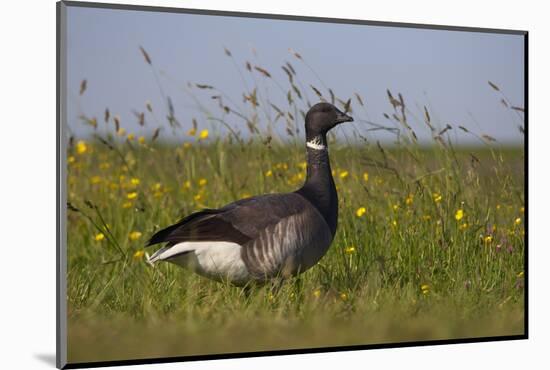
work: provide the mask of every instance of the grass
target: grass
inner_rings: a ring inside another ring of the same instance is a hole
[[[68,151],[68,362],[81,362],[256,351],[524,334],[524,147],[500,147],[490,135],[434,122],[427,109],[415,116],[406,106],[403,97],[387,93],[391,108],[385,125],[365,120],[371,130],[383,130],[395,134],[395,143],[387,146],[368,139],[369,131],[359,126],[342,142],[330,137],[331,163],[340,199],[338,232],[331,247],[320,263],[274,292],[269,286],[253,288],[247,296],[240,288],[213,282],[165,262],[151,268],[145,261],[144,243],[154,232],[203,207],[219,207],[240,198],[263,193],[293,191],[303,184],[305,174],[304,147],[301,138],[302,113],[309,104],[301,81],[290,63],[284,65],[289,80],[288,94],[264,67],[246,67],[256,88],[245,91],[246,111],[236,106],[217,88],[199,83],[192,89],[212,92],[219,105],[216,112],[204,110],[205,118],[216,131],[214,135],[200,119],[183,125],[168,107],[168,126],[159,125],[150,137],[126,132],[117,116],[105,111],[105,131],[98,130],[98,119],[82,115],[82,121],[97,131],[90,139],[70,139]],[[332,101],[360,121],[365,114],[362,98],[340,99],[329,89],[324,93],[312,87],[317,99]],[[408,117],[421,117],[420,122],[434,139],[430,145],[419,145]],[[286,95],[287,107],[275,106],[263,92],[269,82]],[[188,138],[184,144],[171,144],[158,139],[161,129],[184,132]],[[474,136],[481,144],[473,147],[456,147],[450,132]],[[139,125],[157,117],[148,102],[145,111],[137,114]],[[233,119],[246,119],[248,138],[234,128]],[[516,121],[523,111],[501,96]],[[142,49],[145,61],[155,71],[151,57]],[[204,108],[198,95],[193,95],[199,107]],[[80,95],[87,89],[83,80]],[[489,84],[500,95],[498,86]]]
[[[166,263],[153,268],[144,262],[143,243],[154,231],[201,207],[218,207],[245,195],[294,190],[303,179],[303,151],[290,146],[272,147],[251,146],[244,149],[219,143],[193,145],[189,148],[163,146],[130,148],[123,156],[132,164],[126,171],[117,152],[89,143],[84,154],[73,153],[69,181],[69,200],[74,210],[69,213],[69,264],[68,287],[69,313],[69,359],[74,362],[291,348],[519,334],[523,333],[523,184],[521,151],[515,149],[499,150],[454,151],[453,167],[441,166],[442,149],[418,149],[414,158],[405,150],[386,150],[384,155],[391,159],[399,173],[414,172],[416,162],[434,170],[409,176],[417,180],[400,179],[393,172],[362,165],[366,158],[382,156],[378,148],[334,146],[332,161],[340,198],[340,217],[338,233],[329,252],[318,265],[273,294],[269,287],[256,288],[246,297],[241,289],[213,282]],[[455,219],[459,210],[464,211],[461,220]],[[364,207],[366,211],[359,217],[357,211]]]

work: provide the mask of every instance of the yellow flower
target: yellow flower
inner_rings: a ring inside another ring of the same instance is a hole
[[[124,136],[126,132],[126,130],[124,128],[120,127],[117,132],[118,135],[120,136]]]
[[[514,222],[515,224],[516,225],[520,225],[522,221],[521,218],[516,218]]]
[[[156,183],[151,186],[151,188],[153,191],[157,191],[158,192],[162,188],[162,184],[159,182]]]
[[[191,136],[195,136],[196,132],[196,128],[191,128],[187,133],[187,135]]]
[[[493,237],[492,235],[488,235],[483,238],[485,243],[491,243],[493,241]]]
[[[101,182],[101,177],[99,176],[92,176],[90,180],[91,184],[97,184]]]
[[[348,297],[348,295],[344,292],[343,291],[340,295],[340,299],[343,301],[347,301]]]
[[[319,298],[321,294],[321,290],[320,289],[316,289],[315,291],[314,289],[313,295],[315,298]]]
[[[79,140],[76,145],[76,149],[77,153],[81,155],[82,154],[86,153],[86,152],[88,148],[86,142],[82,140]]]
[[[288,170],[288,164],[286,163],[277,163],[275,167],[280,170],[286,170],[284,171]]]
[[[135,137],[135,135],[131,133],[127,135],[127,139],[130,141],[134,141],[133,140]]]
[[[356,215],[357,217],[361,217],[366,213],[366,209],[365,207],[361,207],[356,210]]]
[[[132,206],[132,202],[128,201],[126,203],[125,201],[122,205],[122,208],[126,209],[131,207]]]
[[[190,189],[191,187],[191,182],[188,180],[184,182],[183,187],[186,189]]]
[[[198,195],[197,193],[194,197],[194,200],[197,201],[197,202],[201,200],[202,196],[199,192]]]
[[[436,192],[437,193],[433,193],[433,196],[434,202],[438,203],[441,202],[442,198],[442,195]]]
[[[104,162],[99,165],[99,167],[102,171],[103,170],[109,169],[111,165],[107,162]]]
[[[273,174],[272,170],[269,170],[265,172],[265,177],[271,177]]]
[[[75,162],[75,157],[73,156],[69,156],[68,159],[68,163],[71,164]]]
[[[138,142],[141,144],[145,144],[145,140],[146,141],[144,136],[140,136],[138,139]]]
[[[205,129],[200,132],[199,138],[203,140],[208,138],[209,134],[209,131],[206,129]]]
[[[300,168],[303,170],[306,170],[307,166],[307,162],[303,161],[299,163],[298,166]]]
[[[131,241],[135,241],[142,237],[142,233],[138,231],[133,231],[129,233],[129,238]]]
[[[500,204],[497,204],[496,207],[497,210],[500,210],[501,206]]]
[[[137,194],[138,196],[137,192],[131,192],[127,194],[127,199],[131,200],[137,198]]]
[[[145,253],[145,251],[143,250],[139,250],[134,253],[133,257],[135,260],[139,260],[142,259]]]
[[[522,278],[524,276],[524,272],[522,271],[518,273],[517,276],[518,278]]]
[[[406,205],[410,205],[412,204],[414,199],[414,195],[410,194],[409,194],[405,201]]]
[[[104,240],[105,236],[104,234],[100,232],[101,233],[96,234],[94,238],[96,242],[97,241],[101,241]]]
[[[430,289],[429,285],[427,284],[422,284],[421,286],[421,290],[424,295],[427,295],[429,293]]]
[[[186,142],[183,144],[183,148],[186,149],[188,149],[192,147],[192,143],[188,142]]]
[[[431,215],[424,215],[422,216],[423,220],[427,221],[431,220]]]
[[[468,226],[468,224],[467,223],[463,223],[459,226],[459,230],[465,230]]]
[[[397,221],[395,220],[393,220],[391,224],[392,224],[393,227],[397,227]]]
[[[396,211],[399,209],[399,205],[398,204],[394,204],[392,207],[393,210]]]
[[[132,178],[130,181],[132,185],[136,186],[140,184],[140,180],[137,178]]]
[[[462,209],[458,209],[455,214],[455,218],[458,222],[459,221],[464,217],[464,211]]]
[[[345,251],[346,254],[353,254],[355,251],[356,250],[354,246],[348,246],[350,247],[346,247],[344,251]]]
[[[368,172],[364,172],[363,175],[363,180],[366,182],[368,182],[369,178],[369,176]]]
[[[207,179],[203,178],[201,178],[198,183],[200,187],[201,186],[205,186],[207,183]]]
[[[524,207],[521,207],[520,210],[521,213],[524,213],[525,209]]]
[[[349,175],[349,172],[346,170],[342,170],[344,171],[340,171],[339,177],[342,179],[346,179]]]

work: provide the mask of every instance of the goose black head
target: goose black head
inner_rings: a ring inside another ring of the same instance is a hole
[[[331,129],[340,123],[353,121],[353,118],[341,111],[333,105],[325,102],[321,102],[316,104],[310,108],[306,115],[305,123],[306,135],[309,137],[313,137],[319,135],[324,135]]]

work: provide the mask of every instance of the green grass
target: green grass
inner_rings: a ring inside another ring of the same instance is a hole
[[[68,199],[74,210],[68,212],[68,359],[75,362],[314,347],[523,334],[524,198],[523,149],[490,146],[458,149],[442,145],[424,148],[412,143],[384,148],[368,143],[352,145],[331,142],[331,161],[340,198],[338,232],[329,251],[319,264],[273,293],[270,287],[254,287],[248,296],[239,288],[207,280],[166,262],[151,268],[139,254],[151,233],[202,207],[218,207],[247,195],[296,190],[303,182],[305,149],[302,144],[240,144],[210,137],[186,147],[147,142],[110,140],[111,149],[97,141],[73,145],[69,150]],[[364,206],[366,211],[360,218],[355,211]],[[463,219],[455,220],[458,210],[463,210]],[[100,232],[104,240],[95,240]]]

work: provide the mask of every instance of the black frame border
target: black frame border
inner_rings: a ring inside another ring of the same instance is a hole
[[[56,77],[56,124],[57,139],[56,146],[56,173],[57,177],[56,192],[57,205],[56,214],[57,240],[56,259],[56,366],[61,369],[93,368],[99,367],[183,362],[257,357],[337,352],[373,349],[400,348],[439,345],[478,343],[529,339],[529,286],[528,259],[529,245],[528,241],[529,209],[528,201],[529,165],[528,159],[529,155],[528,136],[529,128],[528,111],[529,65],[528,46],[529,32],[525,30],[500,29],[409,23],[364,20],[276,14],[182,8],[123,4],[119,4],[62,0],[56,3],[56,38],[57,44]],[[520,335],[468,338],[357,345],[250,352],[227,353],[170,357],[72,363],[67,363],[67,338],[65,293],[66,289],[66,277],[62,273],[66,268],[66,239],[63,234],[65,224],[66,206],[63,202],[65,186],[61,177],[65,175],[65,140],[63,136],[65,124],[65,92],[63,88],[66,64],[66,56],[64,48],[66,44],[66,7],[80,7],[102,9],[175,13],[263,19],[361,25],[466,32],[519,35],[524,37],[524,202],[525,211],[524,216],[525,243],[524,258],[525,283],[524,300],[524,334]]]

